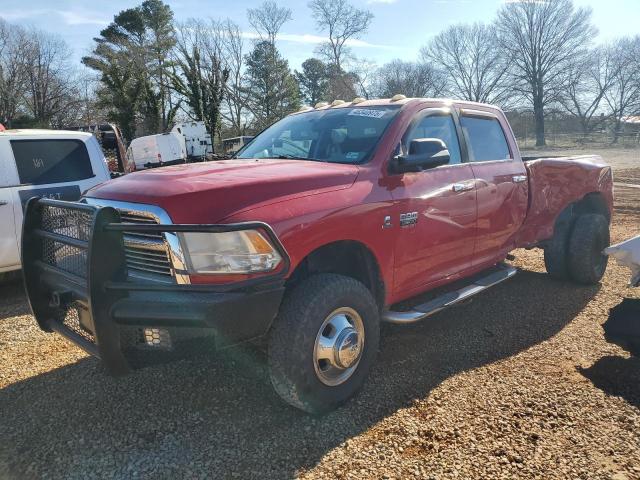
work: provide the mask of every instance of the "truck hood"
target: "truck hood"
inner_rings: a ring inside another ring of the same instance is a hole
[[[252,159],[238,159],[196,164],[179,165],[135,172],[94,187],[85,193],[85,197],[157,205],[167,211],[174,223],[216,223],[235,213],[299,197],[348,188],[354,183],[358,173],[358,167],[351,165],[298,160]]]

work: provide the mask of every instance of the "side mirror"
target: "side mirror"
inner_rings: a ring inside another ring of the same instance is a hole
[[[409,147],[409,154],[395,156],[393,162],[393,170],[397,173],[416,172],[446,164],[450,161],[450,155],[446,145],[441,139],[431,138],[424,138],[412,140]]]

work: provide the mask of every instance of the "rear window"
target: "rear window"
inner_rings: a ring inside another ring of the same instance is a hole
[[[461,119],[461,125],[468,139],[471,161],[476,162],[511,159],[511,155],[504,132],[498,120],[493,118],[484,118],[464,116]]]
[[[32,184],[36,185],[77,181],[93,177],[94,175],[91,165],[90,158],[85,143],[79,140],[69,139],[59,139],[54,140],[11,140],[11,145],[16,162],[20,181],[21,184]]]

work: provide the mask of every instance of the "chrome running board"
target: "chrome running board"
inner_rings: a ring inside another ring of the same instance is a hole
[[[415,306],[412,310],[406,311],[400,311],[386,310],[382,315],[382,320],[389,323],[398,324],[409,324],[422,320],[427,317],[438,312],[454,305],[510,278],[517,274],[517,269],[511,266],[504,264],[498,265],[500,269],[474,281],[470,284],[458,290],[445,293],[438,297],[425,303]]]

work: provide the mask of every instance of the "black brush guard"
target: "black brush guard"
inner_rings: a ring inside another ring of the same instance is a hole
[[[196,353],[194,342],[208,350],[211,338],[216,346],[232,344],[264,335],[277,313],[284,290],[284,280],[290,265],[289,257],[271,228],[262,222],[255,222],[221,225],[166,225],[121,223],[119,211],[111,207],[98,207],[83,203],[31,198],[25,208],[21,251],[25,286],[32,311],[41,329],[48,332],[55,331],[103,361],[110,373],[118,375],[138,367]],[[139,280],[134,282],[128,277],[123,232],[150,233],[179,232],[228,232],[255,228],[264,233],[284,260],[276,273],[238,282],[218,285],[165,284]],[[158,335],[158,344],[168,349],[151,348],[139,335],[150,329]],[[166,332],[171,332],[171,345],[162,345]]]

